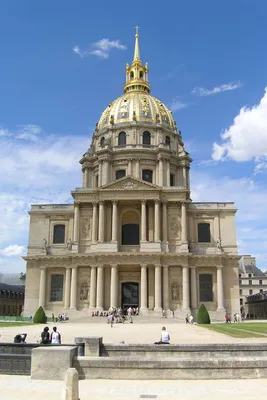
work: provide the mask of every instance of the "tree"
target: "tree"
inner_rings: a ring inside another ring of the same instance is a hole
[[[35,314],[33,319],[33,323],[46,323],[47,318],[46,317],[44,310],[42,306],[40,306],[37,310]]]
[[[208,312],[204,304],[201,304],[201,305],[197,313],[197,323],[200,324],[210,324],[210,317]]]

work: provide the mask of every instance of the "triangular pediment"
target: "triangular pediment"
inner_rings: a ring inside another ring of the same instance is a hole
[[[160,188],[159,186],[152,184],[148,182],[137,179],[132,177],[127,176],[103,186],[98,189],[105,190],[128,190],[126,191],[133,190],[159,190]]]

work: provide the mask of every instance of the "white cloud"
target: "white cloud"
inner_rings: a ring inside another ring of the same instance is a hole
[[[102,39],[92,44],[89,49],[85,50],[81,50],[80,46],[77,45],[72,48],[73,52],[77,54],[82,58],[87,56],[94,55],[98,57],[103,59],[107,59],[109,56],[111,50],[114,49],[122,50],[126,50],[127,48],[126,46],[120,43],[120,40],[114,40],[110,41],[109,39]]]
[[[200,96],[208,96],[220,93],[222,92],[234,90],[239,88],[242,87],[242,83],[238,81],[239,82],[233,82],[214,87],[213,89],[209,89],[201,87],[197,87],[193,89],[192,94]]]
[[[235,118],[232,125],[221,134],[222,143],[220,144],[214,143],[213,148],[212,158],[217,161],[222,161],[229,159],[239,162],[255,160],[256,164],[255,171],[257,173],[266,170],[267,154],[267,87],[265,93],[259,103],[250,108],[243,107]]]
[[[30,141],[35,141],[37,140],[37,136],[41,134],[42,133],[42,129],[39,126],[35,125],[20,125],[17,127],[18,129],[16,136],[17,139],[29,140]]]
[[[21,255],[26,252],[24,246],[16,245],[10,245],[1,250],[0,248],[0,255],[2,255],[8,257],[20,256]]]
[[[182,109],[187,107],[187,104],[174,99],[170,105],[169,108],[174,112]]]

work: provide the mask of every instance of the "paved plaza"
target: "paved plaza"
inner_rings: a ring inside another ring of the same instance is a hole
[[[266,399],[267,380],[245,380],[173,381],[121,381],[105,379],[101,380],[85,380],[79,382],[81,400],[125,399],[130,400],[144,398],[169,399],[204,400],[213,399],[215,395],[217,400],[233,397],[237,400],[253,400],[256,394],[257,400]],[[250,343],[255,342],[267,343],[267,338],[250,338],[240,339],[231,337],[193,325],[187,325],[172,319],[154,318],[148,322],[144,317],[134,317],[134,323],[116,324],[112,328],[107,324],[106,318],[96,317],[86,317],[83,322],[69,322],[56,324],[62,335],[63,343],[73,343],[75,336],[93,336],[98,335],[103,336],[104,343],[119,343],[123,341],[127,343],[152,343],[159,338],[162,324],[166,326],[171,336],[171,343],[175,344],[206,343]],[[25,399],[30,400],[40,399],[40,396],[55,400],[61,399],[63,387],[63,381],[43,381],[33,380],[29,377],[0,375],[1,395],[1,400]],[[28,332],[27,343],[36,342],[39,338],[44,325],[31,325],[19,327],[1,328],[1,341],[6,342],[13,341],[14,334]],[[50,331],[55,324],[49,323]]]

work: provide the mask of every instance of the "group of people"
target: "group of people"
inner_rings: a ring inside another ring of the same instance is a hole
[[[234,313],[233,318],[233,322],[236,323],[240,322],[240,317],[239,313]],[[227,323],[231,323],[232,321],[231,322],[231,317],[230,313],[226,313],[225,316],[225,322]],[[241,319],[243,322],[244,317],[243,319],[243,315],[241,315]]]
[[[54,313],[52,313],[52,322],[64,322],[69,320],[69,316],[68,318],[67,313],[66,314],[65,312],[60,314],[56,317],[55,318]]]
[[[49,332],[49,328],[50,327],[46,326],[43,331],[42,330],[40,344],[61,344],[61,334],[57,331],[57,327],[53,327],[53,329],[51,333]],[[26,341],[27,333],[20,333],[22,334],[17,334],[14,338],[14,343],[26,343]]]
[[[107,315],[107,323],[111,325],[112,328],[114,322],[119,323],[123,323],[127,320],[131,323],[133,323],[133,315],[138,315],[139,311],[137,307],[137,309],[135,309],[130,306],[130,307],[123,309],[119,307],[119,308],[110,307],[108,312]]]

